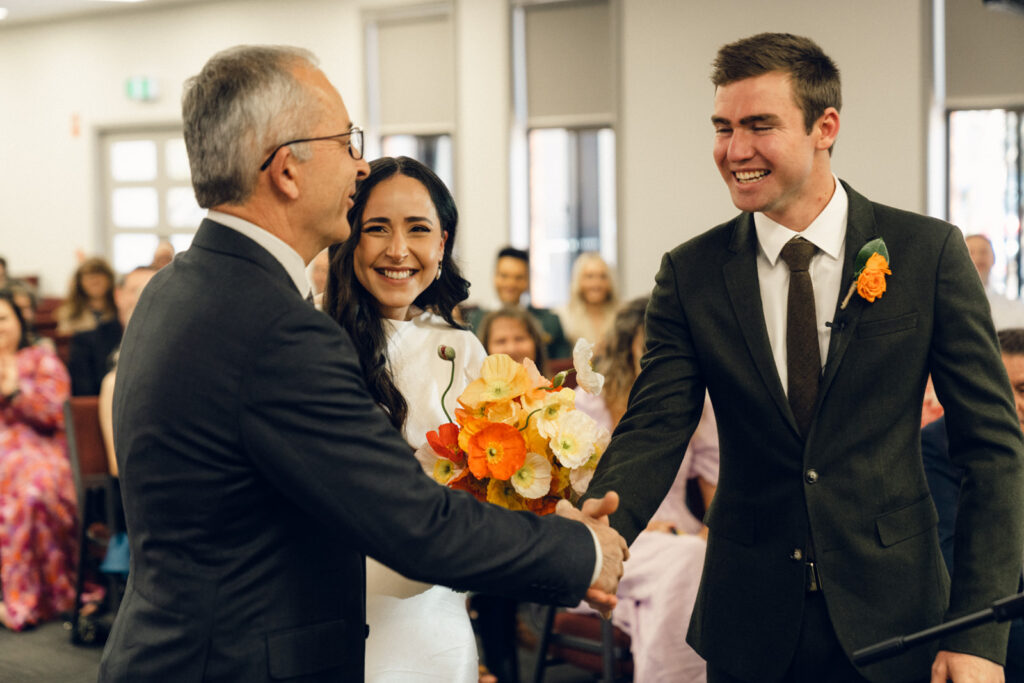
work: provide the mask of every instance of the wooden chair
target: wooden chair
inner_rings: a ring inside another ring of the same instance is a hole
[[[98,396],[72,397],[65,402],[64,411],[70,463],[78,501],[79,537],[79,554],[76,581],[76,592],[71,623],[71,641],[76,644],[94,643],[98,637],[94,628],[85,628],[80,615],[85,576],[96,553],[101,550],[89,534],[90,527],[97,523],[103,524],[111,534],[124,528],[118,480],[110,474],[106,451],[98,416]],[[108,590],[108,606],[111,612],[116,612],[117,590]]]
[[[543,628],[538,649],[533,682],[543,683],[547,666],[563,663],[571,664],[585,671],[599,675],[601,683],[619,683],[632,680],[633,664],[630,652],[630,637],[607,620],[595,615],[570,613],[552,606],[544,606],[543,611]]]

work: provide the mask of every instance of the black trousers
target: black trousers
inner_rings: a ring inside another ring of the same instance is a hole
[[[822,592],[808,593],[805,603],[799,640],[794,658],[780,683],[867,683],[850,661],[840,645],[830,620]],[[763,679],[747,681],[734,677],[709,662],[707,666],[707,683],[763,683]],[[927,677],[921,683],[926,683]]]

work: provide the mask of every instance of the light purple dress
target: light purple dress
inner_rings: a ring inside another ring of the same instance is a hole
[[[653,531],[642,531],[630,547],[630,553],[617,594],[619,601],[613,613],[613,624],[631,636],[635,683],[704,683],[706,679],[705,661],[684,641],[702,573],[706,543],[697,533],[703,526],[687,508],[684,498],[687,479],[699,477],[714,485],[718,481],[719,449],[717,428],[710,402],[706,401],[701,419],[692,437],[681,466],[666,497],[651,520],[668,521],[683,533],[679,535]],[[610,418],[602,400],[578,391],[576,406],[610,429]],[[582,605],[576,610],[587,611],[588,607]]]

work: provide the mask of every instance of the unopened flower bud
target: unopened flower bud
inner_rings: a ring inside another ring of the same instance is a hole
[[[441,344],[437,348],[437,352],[439,357],[443,360],[454,361],[456,357],[456,352],[453,347]]]

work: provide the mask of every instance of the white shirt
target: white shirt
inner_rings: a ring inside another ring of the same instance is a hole
[[[778,373],[784,390],[788,392],[788,379],[786,341],[788,297],[790,273],[789,266],[779,257],[783,247],[792,237],[800,236],[817,246],[819,251],[813,256],[809,268],[814,291],[816,322],[822,367],[827,357],[831,330],[825,323],[833,320],[840,290],[845,284],[841,282],[843,265],[848,208],[848,195],[834,174],[835,190],[828,204],[805,230],[797,232],[779,224],[761,213],[755,213],[753,217],[759,245],[757,267],[763,311],[769,340]]]
[[[239,217],[214,210],[208,210],[207,218],[230,228],[253,240],[267,251],[283,266],[299,292],[305,297],[311,290],[311,285],[306,273],[306,265],[301,256],[291,246],[265,229]]]

